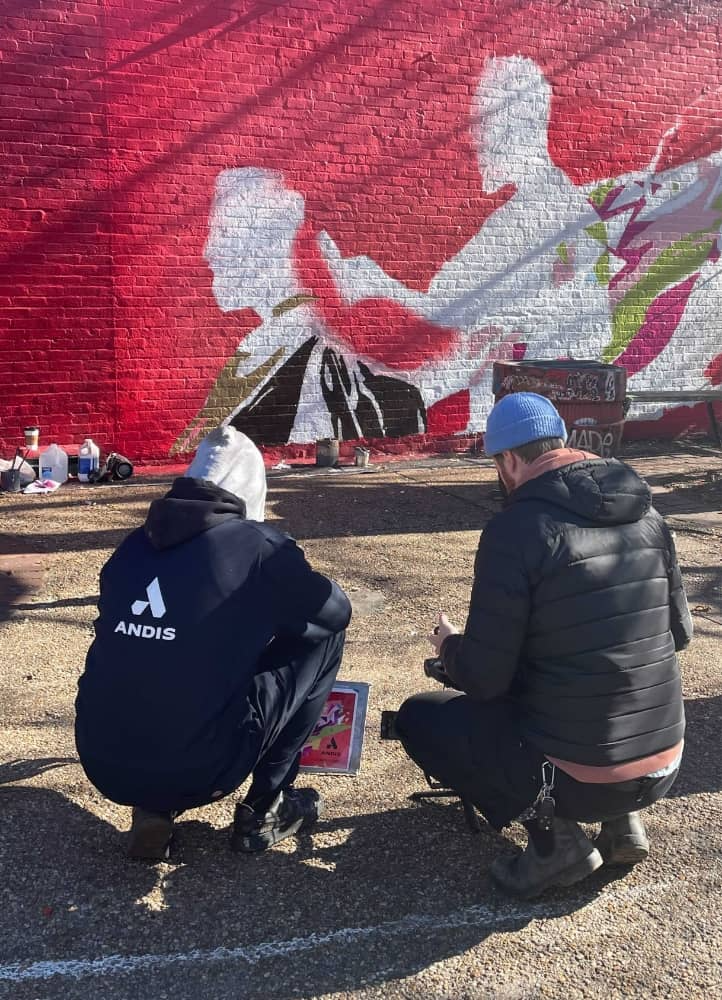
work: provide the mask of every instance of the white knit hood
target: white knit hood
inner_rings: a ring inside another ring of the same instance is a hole
[[[246,506],[246,515],[249,520],[263,521],[266,495],[266,477],[263,459],[258,449],[246,435],[231,426],[223,426],[215,429],[202,441],[191,464],[186,471],[185,476],[209,481],[242,499]]]

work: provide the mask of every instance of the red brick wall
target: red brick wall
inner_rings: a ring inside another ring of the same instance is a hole
[[[662,142],[658,172],[701,160],[719,168],[712,154],[721,148],[720,12],[716,0],[675,2],[451,0],[254,0],[178,2],[167,0],[107,0],[103,3],[0,2],[0,49],[3,58],[0,137],[5,191],[0,210],[0,444],[13,445],[27,422],[40,422],[43,441],[76,442],[88,435],[135,458],[164,458],[201,408],[217,376],[260,319],[250,308],[221,311],[203,252],[218,174],[230,168],[257,167],[282,173],[286,187],[305,198],[305,238],[294,249],[297,278],[315,301],[310,308],[352,369],[358,356],[378,362],[380,372],[409,384],[451,336],[440,318],[409,318],[409,308],[372,295],[354,310],[341,301],[313,247],[319,233],[327,230],[346,259],[366,255],[412,293],[425,292],[443,264],[460,252],[515,191],[512,185],[484,193],[470,123],[477,86],[489,57],[523,56],[537,64],[552,90],[548,153],[571,185],[582,186],[647,169]],[[425,397],[431,435],[463,430],[468,417],[468,397],[451,380],[447,396]],[[706,363],[690,340],[686,345],[698,366]]]

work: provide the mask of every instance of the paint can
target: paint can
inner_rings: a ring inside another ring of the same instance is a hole
[[[316,467],[332,467],[338,464],[339,456],[339,441],[334,438],[317,439],[316,446]]]
[[[363,447],[355,447],[354,451],[356,467],[364,468],[369,465],[370,455],[370,450]]]
[[[5,492],[20,492],[21,488],[21,472],[20,468],[14,469],[11,468],[0,472],[0,485]]]

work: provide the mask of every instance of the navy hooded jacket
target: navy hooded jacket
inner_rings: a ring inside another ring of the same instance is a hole
[[[207,481],[180,477],[166,496],[152,503],[144,527],[131,532],[103,568],[100,577],[99,615],[76,699],[76,742],[81,761],[92,781],[111,799],[129,804],[141,804],[144,789],[162,788],[187,795],[216,786],[224,773],[245,755],[249,736],[247,696],[264,650],[273,637],[302,638],[315,643],[345,629],[352,615],[349,601],[336,583],[313,571],[292,538],[265,524],[247,520],[243,500]]]

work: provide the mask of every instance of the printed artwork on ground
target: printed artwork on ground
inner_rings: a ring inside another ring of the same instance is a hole
[[[337,681],[327,699],[320,717],[302,750],[300,761],[300,770],[345,774],[356,774],[360,768],[369,691],[369,685],[363,682]]]
[[[211,425],[229,422],[264,444],[306,443],[329,437],[351,440],[433,433],[482,431],[492,402],[492,368],[495,360],[577,358],[619,363],[627,369],[630,389],[700,389],[721,382],[718,312],[722,294],[720,227],[722,220],[722,153],[658,172],[657,167],[682,122],[670,127],[645,171],[578,187],[552,160],[547,149],[553,93],[539,66],[528,57],[510,56],[487,60],[477,88],[470,128],[478,158],[479,184],[485,193],[510,192],[467,244],[441,266],[422,292],[392,278],[371,256],[343,256],[331,231],[316,231],[306,222],[304,198],[288,186],[281,171],[252,166],[224,170],[217,178],[204,255],[213,273],[213,295],[223,313],[253,308],[261,321],[220,371],[202,407],[175,442],[171,453],[189,452]],[[651,403],[636,413],[659,410]]]

